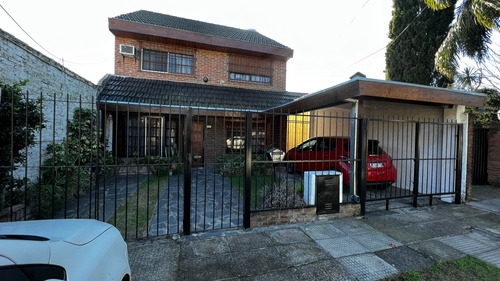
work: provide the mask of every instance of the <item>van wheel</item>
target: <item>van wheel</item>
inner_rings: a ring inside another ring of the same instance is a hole
[[[292,163],[287,163],[287,172],[290,174],[294,174],[295,172],[294,164]]]

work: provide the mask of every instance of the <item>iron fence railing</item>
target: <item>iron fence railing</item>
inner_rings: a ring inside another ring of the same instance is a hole
[[[391,199],[405,197],[416,198],[450,195],[460,197],[461,168],[462,124],[425,121],[361,118],[327,111],[295,112],[270,111],[264,112],[219,109],[171,107],[103,101],[97,102],[44,96],[39,106],[31,109],[41,122],[17,140],[12,136],[29,122],[16,123],[15,106],[3,107],[1,112],[8,121],[2,123],[3,145],[11,156],[1,167],[0,221],[60,218],[92,218],[111,223],[119,229],[126,238],[177,234],[238,227],[250,227],[250,213],[257,211],[295,208],[314,207],[310,200],[305,200],[314,189],[304,172],[335,170],[342,174],[342,203],[358,203],[356,195],[360,196],[363,213],[366,202]],[[34,134],[33,142],[28,141],[27,134]],[[26,110],[24,120],[31,114]],[[25,99],[35,99],[26,94]]]

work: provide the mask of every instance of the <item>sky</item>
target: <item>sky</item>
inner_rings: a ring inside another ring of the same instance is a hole
[[[108,18],[139,10],[145,10],[243,29],[253,29],[293,49],[295,55],[287,62],[287,91],[309,93],[315,92],[348,81],[349,77],[358,71],[373,79],[385,79],[385,47],[389,42],[388,36],[389,24],[392,13],[392,0],[351,0],[347,1],[317,0],[304,1],[288,0],[219,1],[195,0],[143,0],[137,1],[93,0],[81,1],[59,0],[1,0],[0,4],[37,43],[28,37],[0,7],[0,28],[28,44],[88,80],[96,84],[105,74],[114,72],[114,37],[108,28]]]

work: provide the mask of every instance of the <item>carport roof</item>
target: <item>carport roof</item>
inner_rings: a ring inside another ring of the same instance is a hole
[[[426,86],[399,82],[378,80],[361,77],[356,77],[346,82],[302,97],[298,99],[272,109],[273,110],[277,109],[290,112],[302,112],[339,105],[353,100],[372,99],[396,102],[423,104],[439,106],[445,106],[460,105],[476,107],[483,107],[486,99],[486,95],[478,93]]]

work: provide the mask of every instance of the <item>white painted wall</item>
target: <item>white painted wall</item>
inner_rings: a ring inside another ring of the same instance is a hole
[[[467,129],[468,117],[465,113],[465,106],[444,107],[376,101],[364,101],[363,116],[371,119],[368,129],[368,138],[380,140],[380,145],[393,159],[393,163],[396,167],[398,174],[396,186],[409,190],[413,189],[413,177],[415,170],[414,159],[415,145],[415,125],[418,120],[421,129],[419,138],[420,148],[420,159],[426,159],[420,162],[419,183],[419,192],[423,193],[438,192],[446,192],[452,190],[455,185],[455,178],[451,176],[455,168],[455,161],[451,159],[456,157],[456,126],[452,125],[446,126],[437,125],[436,123],[464,123],[463,136],[462,195],[462,201],[465,197],[465,188],[467,153]],[[327,127],[343,136],[350,136],[349,131],[352,127],[341,121],[327,121],[335,126]],[[349,111],[344,108],[329,108],[320,111],[316,111],[318,116],[340,116],[349,115]],[[318,121],[313,121],[312,136],[328,135],[327,131],[323,134],[319,132],[324,122]],[[443,200],[453,200],[451,196],[443,196]],[[439,158],[450,158],[450,160],[436,160]],[[348,130],[338,130],[339,126]]]

